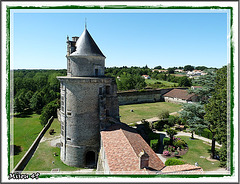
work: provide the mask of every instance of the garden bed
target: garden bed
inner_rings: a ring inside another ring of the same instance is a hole
[[[180,150],[182,151],[178,150],[177,149],[178,154],[176,156],[175,152],[168,153],[171,155],[165,156],[164,154],[160,154],[165,158],[170,158],[175,157],[179,157],[186,154],[188,151],[188,146],[187,148]]]

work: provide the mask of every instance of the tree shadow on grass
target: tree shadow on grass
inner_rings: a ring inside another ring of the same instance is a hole
[[[19,118],[26,118],[29,117],[27,118],[31,117],[32,113],[33,115],[33,111],[30,109],[25,110],[24,112],[14,115],[14,117]]]
[[[10,145],[10,155],[19,155],[20,152],[22,152],[22,147],[20,146],[14,145]]]

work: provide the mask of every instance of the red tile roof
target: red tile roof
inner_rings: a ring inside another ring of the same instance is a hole
[[[172,89],[172,90],[162,96],[167,97],[176,98],[186,100],[191,100],[192,97],[196,95],[192,93],[193,94],[189,94],[187,90],[177,89]]]
[[[189,174],[187,173],[192,174],[203,174],[203,171],[201,167],[188,164],[185,164],[181,165],[167,166],[161,170],[164,174],[171,174],[169,173],[176,174]]]
[[[160,159],[150,147],[138,133],[134,129],[127,126],[123,124],[119,125],[120,124],[116,124],[105,130],[101,132],[101,137],[110,172],[113,173],[116,171],[120,171],[125,173],[129,171],[133,174],[145,173],[149,172],[147,170],[155,170],[158,171],[165,167],[164,163]],[[149,167],[146,171],[145,169],[140,169],[140,161],[138,155],[143,149],[149,156]]]

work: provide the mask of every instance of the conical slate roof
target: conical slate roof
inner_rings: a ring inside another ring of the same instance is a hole
[[[105,57],[95,42],[86,28],[85,29],[79,38],[76,43],[76,51],[71,54],[70,56],[100,56]]]

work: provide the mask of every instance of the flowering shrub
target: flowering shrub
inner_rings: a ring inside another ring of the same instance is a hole
[[[170,155],[169,151],[164,151],[163,154],[165,156],[169,156]]]

